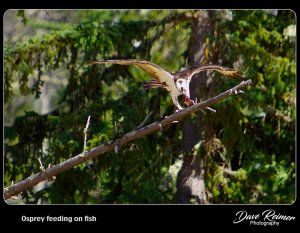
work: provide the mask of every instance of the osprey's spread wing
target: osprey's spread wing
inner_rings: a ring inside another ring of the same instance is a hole
[[[209,71],[207,70],[216,71],[227,77],[232,78],[241,78],[242,76],[242,75],[239,71],[231,69],[227,67],[216,65],[211,65],[207,64],[209,65],[202,65],[193,67],[185,71],[186,73],[187,71],[188,79],[190,80],[194,74],[204,71]]]
[[[88,62],[91,64],[109,64],[130,65],[134,65],[140,68],[146,72],[154,78],[149,81],[144,85],[145,89],[156,88],[164,88],[170,92],[173,102],[178,109],[182,109],[178,101],[178,96],[183,95],[185,96],[185,100],[189,100],[189,104],[194,103],[190,98],[190,94],[189,87],[192,76],[197,73],[204,71],[211,70],[216,71],[220,73],[225,76],[234,78],[241,77],[241,72],[225,67],[216,65],[202,65],[190,68],[183,71],[172,73],[169,72],[157,65],[148,61],[143,60],[129,59],[116,59],[114,60],[96,60]]]
[[[110,64],[129,65],[134,65],[140,68],[146,72],[154,78],[159,82],[162,83],[166,83],[170,82],[170,79],[173,80],[173,78],[172,74],[155,64],[148,61],[132,59],[118,59],[114,60],[99,60],[91,61],[88,63],[93,64]]]

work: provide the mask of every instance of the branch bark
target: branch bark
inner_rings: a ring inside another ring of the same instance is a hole
[[[221,101],[226,98],[239,92],[240,89],[244,88],[252,83],[251,78],[230,89],[212,98],[200,103],[191,106],[178,112],[176,112],[168,117],[162,120],[154,122],[142,128],[134,130],[126,134],[119,138],[110,141],[92,149],[84,154],[84,157],[80,154],[69,159],[61,163],[48,168],[6,188],[4,188],[4,198],[5,200],[22,192],[25,191],[41,182],[59,174],[69,169],[85,162],[93,158],[103,154],[115,148],[115,146],[121,146],[126,144],[132,141],[142,137],[153,133],[166,127],[171,124],[175,121],[179,121],[190,114],[198,111],[214,104]]]

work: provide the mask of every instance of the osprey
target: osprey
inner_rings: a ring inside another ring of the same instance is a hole
[[[194,104],[194,101],[190,99],[190,94],[189,85],[193,75],[200,72],[209,70],[218,72],[227,77],[236,78],[241,76],[240,72],[223,66],[206,64],[207,65],[201,65],[189,68],[183,71],[179,71],[174,73],[169,72],[157,65],[148,61],[143,60],[129,59],[117,59],[113,60],[99,60],[89,61],[90,64],[109,64],[130,65],[134,65],[140,68],[149,74],[153,78],[144,85],[145,89],[156,88],[163,88],[170,92],[174,104],[179,110],[183,109],[178,102],[178,97],[183,94],[185,98],[184,103],[188,105]]]

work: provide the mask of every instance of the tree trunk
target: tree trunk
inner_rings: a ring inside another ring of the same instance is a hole
[[[185,153],[183,164],[177,178],[177,197],[179,203],[196,203],[203,204],[209,202],[207,192],[205,186],[205,151],[204,154],[200,156],[193,156],[192,153]],[[205,11],[194,18],[189,46],[189,53],[188,60],[189,66],[199,65],[199,64],[212,62],[212,58],[210,61],[205,55],[206,39],[209,36],[213,35],[214,23],[209,11]],[[195,119],[185,119],[183,126],[183,134],[182,147],[183,151],[191,151],[194,146],[201,140],[205,141],[213,136],[214,132],[210,123],[204,121],[203,114],[200,112]],[[195,74],[190,84],[190,89],[191,97],[194,101],[197,97],[197,102],[203,101],[207,99],[209,91],[208,82],[207,84],[208,78],[206,72],[202,72],[198,74]]]

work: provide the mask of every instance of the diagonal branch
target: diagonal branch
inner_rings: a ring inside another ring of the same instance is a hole
[[[73,167],[83,163],[95,157],[102,155],[111,150],[113,150],[116,145],[121,146],[126,144],[132,141],[155,132],[166,127],[171,124],[175,121],[179,121],[190,114],[206,108],[216,103],[217,103],[230,96],[236,94],[240,92],[240,89],[244,88],[252,83],[251,78],[230,89],[224,92],[219,95],[200,103],[191,106],[178,112],[176,112],[163,120],[157,121],[138,129],[136,129],[126,134],[119,138],[112,140],[92,149],[84,154],[84,157],[80,154],[69,159],[61,163],[54,166],[48,168],[4,189],[4,199],[7,199],[21,192],[25,191],[41,182],[59,174]]]

